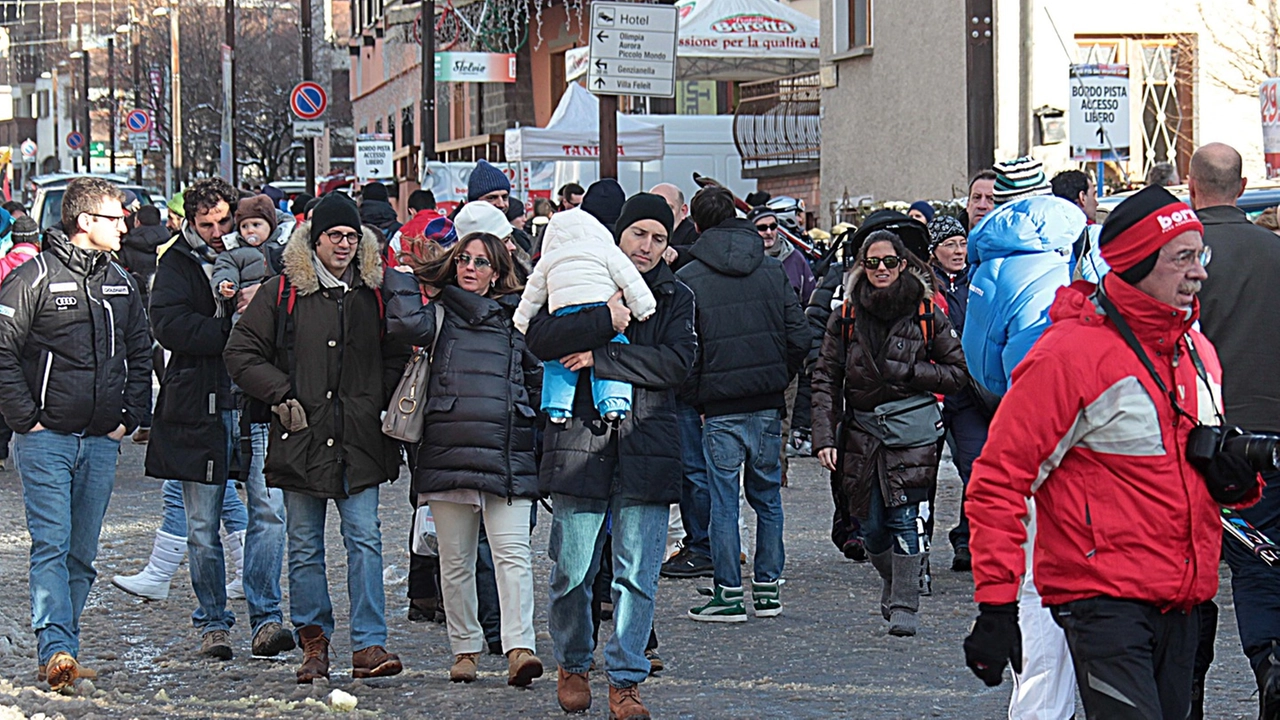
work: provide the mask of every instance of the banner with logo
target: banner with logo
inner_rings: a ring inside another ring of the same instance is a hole
[[[1280,101],[1278,101],[1278,91],[1280,91],[1280,79],[1272,78],[1263,82],[1260,88],[1260,97],[1263,147],[1266,175],[1268,179],[1280,177]]]
[[[437,82],[515,83],[516,79],[516,56],[512,54],[480,53],[470,52],[437,52],[435,56],[435,78]]]
[[[678,54],[681,58],[702,57],[719,58],[818,59],[820,52],[820,22],[776,0],[682,0],[676,4],[680,14]]]

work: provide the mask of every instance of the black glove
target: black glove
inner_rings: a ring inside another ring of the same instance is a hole
[[[1021,635],[1018,623],[1018,606],[1016,602],[1005,604],[980,604],[978,617],[969,636],[964,641],[963,645],[967,667],[988,686],[993,687],[1001,684],[1006,664],[1011,664],[1015,672],[1022,672],[1022,660]]]
[[[1207,463],[1195,463],[1205,478],[1209,493],[1216,502],[1223,505],[1233,505],[1245,499],[1256,490],[1258,483],[1258,475],[1244,458],[1236,454],[1220,451]]]

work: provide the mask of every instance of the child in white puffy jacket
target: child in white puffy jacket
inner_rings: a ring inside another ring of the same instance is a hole
[[[587,212],[577,208],[552,215],[543,237],[541,257],[528,280],[513,322],[522,333],[527,331],[529,323],[544,304],[552,315],[564,315],[603,305],[620,289],[633,316],[644,322],[656,311],[656,300],[634,264],[617,246],[611,233]],[[567,369],[557,361],[544,363],[542,408],[553,422],[562,423],[571,417],[578,373]],[[593,400],[600,416],[611,422],[621,421],[631,410],[632,389],[629,383],[592,377]],[[625,344],[629,341],[621,332],[612,341]]]

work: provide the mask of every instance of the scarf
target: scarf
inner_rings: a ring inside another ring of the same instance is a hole
[[[790,241],[779,233],[773,246],[765,249],[766,254],[770,255],[781,262],[786,260],[789,255],[794,251],[794,247]]]
[[[324,265],[313,250],[311,254],[311,261],[321,287],[326,288],[339,288],[345,293],[351,290],[351,282],[354,276],[355,261],[348,265],[341,279],[334,276]]]
[[[861,324],[866,331],[874,349],[878,350],[887,341],[890,328],[898,321],[915,313],[923,296],[923,285],[904,271],[893,284],[884,288],[875,288],[865,276],[859,278],[856,288],[856,299],[858,316],[870,321]]]
[[[192,225],[184,222],[181,232],[182,238],[193,251],[195,255],[200,261],[202,270],[206,276],[206,280],[210,282],[210,289],[215,302],[215,318],[221,318],[226,316],[227,299],[222,296],[211,284],[214,267],[218,253],[199,236]]]

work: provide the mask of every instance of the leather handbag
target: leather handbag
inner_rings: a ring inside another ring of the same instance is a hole
[[[944,435],[943,421],[937,398],[928,392],[884,403],[869,411],[854,410],[852,414],[856,425],[882,442],[888,448],[913,448],[934,444]]]
[[[382,433],[390,438],[417,445],[422,439],[425,420],[426,396],[430,380],[431,362],[444,320],[443,305],[435,302],[435,333],[429,347],[416,350],[407,363],[402,376],[393,393],[383,418]]]

